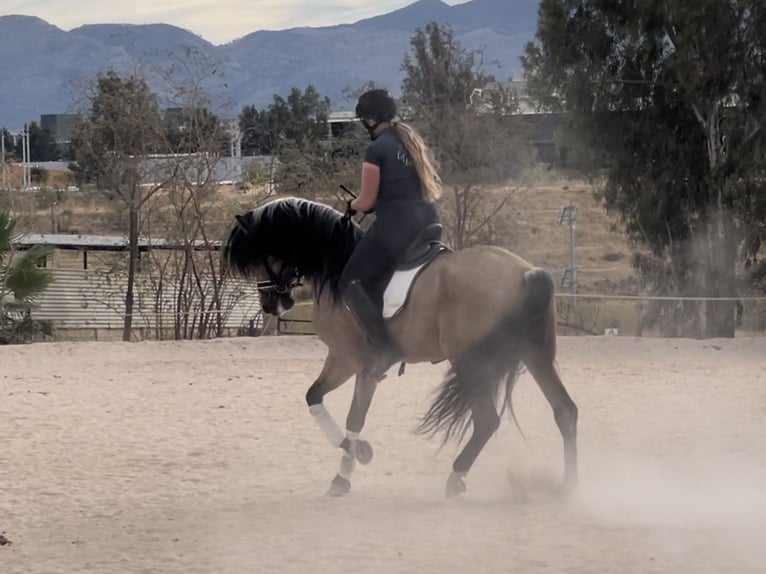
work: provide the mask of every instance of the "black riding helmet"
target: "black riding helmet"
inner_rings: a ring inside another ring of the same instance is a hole
[[[395,117],[397,113],[396,103],[389,93],[383,89],[372,89],[362,94],[359,98],[355,111],[358,118],[371,119],[381,122],[388,121]]]
[[[392,96],[385,89],[372,89],[362,94],[359,98],[355,110],[355,115],[362,120],[367,119],[375,120],[375,124],[372,127],[365,123],[364,124],[371,136],[377,127],[382,123],[393,119],[397,114],[397,109],[396,104]]]

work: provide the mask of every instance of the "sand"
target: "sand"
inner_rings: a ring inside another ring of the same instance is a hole
[[[559,361],[562,376],[579,407],[581,483],[575,495],[562,501],[552,490],[563,468],[562,445],[549,408],[529,374],[522,375],[514,395],[516,412],[527,442],[507,417],[469,475],[466,494],[446,501],[442,492],[457,447],[415,435],[413,431],[443,373],[444,365],[410,365],[403,377],[386,380],[377,393],[364,434],[376,451],[371,465],[355,470],[351,494],[341,499],[324,496],[340,457],[313,425],[303,395],[320,370],[325,347],[313,337],[264,337],[195,342],[133,343],[54,343],[0,348],[0,531],[12,544],[0,545],[0,573],[15,573],[368,573],[489,572],[646,573],[766,572],[766,339],[695,341],[609,337],[561,337]],[[327,406],[342,425],[353,389],[350,383],[327,398]]]

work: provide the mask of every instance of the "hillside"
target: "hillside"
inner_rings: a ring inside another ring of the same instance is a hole
[[[438,0],[421,0],[403,9],[353,23],[326,27],[254,32],[224,45],[215,45],[189,31],[163,23],[141,25],[105,24],[88,25],[65,31],[34,16],[14,15],[0,16],[0,108],[0,125],[15,129],[43,114],[75,112],[86,82],[101,70],[112,69],[122,72],[140,69],[150,78],[155,89],[162,93],[162,84],[157,75],[159,69],[167,70],[187,47],[192,47],[204,60],[217,63],[216,74],[204,86],[216,99],[214,104],[221,114],[234,116],[246,104],[267,105],[275,94],[287,94],[292,86],[303,87],[310,83],[331,99],[334,109],[348,108],[342,92],[348,87],[355,88],[370,80],[384,85],[395,94],[399,94],[402,75],[400,66],[414,30],[430,21],[450,24],[454,29],[457,40],[468,50],[483,49],[488,71],[503,79],[519,75],[519,58],[527,41],[533,38],[539,0],[474,0],[451,7]]]

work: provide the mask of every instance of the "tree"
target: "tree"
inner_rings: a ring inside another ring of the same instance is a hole
[[[220,119],[225,102],[215,109],[213,103],[225,100],[213,92],[221,63],[190,47],[173,55],[170,67],[152,71],[161,87],[160,96],[152,91],[141,75],[120,76],[113,72],[102,75],[89,99],[89,111],[78,128],[75,140],[80,178],[94,182],[97,186],[121,200],[129,213],[127,282],[123,282],[124,270],[121,265],[109,271],[117,280],[106,279],[112,286],[112,295],[121,296],[125,304],[123,339],[128,340],[137,321],[143,319],[143,328],[152,329],[158,338],[166,337],[167,320],[172,318],[172,334],[177,338],[217,336],[223,333],[226,316],[235,302],[227,291],[215,245],[227,225],[217,188],[219,176],[232,177],[220,168],[224,149],[231,136],[228,124]],[[147,241],[163,240],[173,243],[174,250],[147,250],[138,274],[138,235]],[[152,312],[146,316],[137,302],[152,302]]]
[[[278,160],[274,178],[278,192],[283,194],[326,199],[333,196],[341,183],[352,187],[358,182],[360,171],[359,157],[366,144],[361,126],[356,126],[339,134],[333,135],[328,121],[330,110],[330,99],[321,96],[311,84],[304,91],[294,87],[286,99],[276,94],[272,103],[266,110],[259,110],[252,106],[246,106],[240,115],[240,130],[243,134],[242,153],[256,153],[274,156]]]
[[[224,98],[217,90],[224,87],[224,78],[219,76],[220,62],[195,49],[189,49],[176,55],[170,69],[158,72],[166,81],[166,140],[163,145],[171,155],[162,161],[173,169],[165,170],[172,175],[147,202],[144,215],[144,232],[148,238],[160,238],[171,242],[177,247],[171,251],[151,250],[142,269],[142,285],[153,299],[153,324],[157,338],[166,337],[167,319],[172,317],[172,335],[175,339],[222,336],[228,314],[245,294],[242,289],[232,288],[232,283],[220,263],[215,243],[225,234],[229,221],[220,215],[244,209],[243,205],[229,206],[229,201],[218,193],[218,177],[221,172],[222,152],[231,135],[228,125],[219,119],[225,111]]]
[[[165,131],[156,96],[149,88],[145,80],[135,76],[124,77],[110,71],[98,76],[94,92],[89,97],[90,108],[84,118],[78,123],[73,140],[79,178],[93,181],[102,189],[117,195],[128,211],[128,237],[129,251],[123,337],[125,341],[130,340],[134,313],[134,291],[139,253],[140,213],[146,202],[174,176],[172,164],[164,173],[154,170],[146,160],[153,154],[165,149]]]
[[[30,176],[32,183],[43,184],[47,183],[49,177],[49,173],[47,169],[37,166],[35,166],[30,169]]]
[[[430,23],[424,28],[419,28],[411,39],[411,53],[405,56],[402,66],[405,76],[402,86],[402,113],[413,122],[433,150],[440,169],[440,174],[448,189],[443,205],[448,234],[458,249],[475,242],[492,240],[488,234],[493,220],[501,211],[510,197],[510,193],[498,195],[481,188],[481,184],[501,183],[520,173],[529,160],[529,149],[523,142],[519,125],[513,121],[514,103],[513,94],[481,69],[479,54],[466,52],[455,39],[451,27]],[[484,106],[475,105],[477,94],[483,94],[485,89],[487,94]]]
[[[53,251],[47,246],[35,246],[23,252],[16,252],[13,246],[20,236],[16,231],[16,222],[7,211],[0,211],[0,331],[10,331],[10,339],[14,339],[19,325],[24,325],[26,321],[15,321],[12,315],[27,311],[38,302],[40,297],[54,280],[49,270],[38,265]]]
[[[49,129],[41,127],[38,123],[33,121],[28,125],[29,135],[29,141],[30,161],[37,162],[56,161],[59,156],[58,148],[54,139]],[[21,158],[21,151],[22,139],[18,138],[16,154]]]
[[[3,140],[3,145],[5,152],[5,160],[9,162],[12,158],[16,159],[15,153],[16,141],[14,136],[4,127],[0,129],[0,136]]]
[[[191,109],[176,108],[174,114],[166,113],[164,118],[166,145],[168,153],[185,154],[205,152],[219,154],[224,149],[225,141],[224,129],[218,116],[206,107],[199,107]]]
[[[275,141],[276,137],[269,128],[266,110],[260,110],[253,105],[247,105],[242,110],[239,116],[239,125],[242,136],[242,153],[247,156],[254,155],[270,155],[276,147]]]
[[[286,99],[278,95],[274,95],[272,104],[265,110],[259,110],[253,106],[245,106],[239,116],[240,128],[243,135],[242,147],[243,153],[250,154],[278,155],[285,149],[292,148],[302,152],[311,152],[315,150],[319,142],[327,137],[330,106],[329,99],[320,95],[314,86],[308,85],[304,91],[294,86]]]
[[[619,215],[630,237],[651,250],[651,258],[636,257],[636,265],[645,281],[662,294],[699,295],[710,298],[735,297],[737,248],[744,236],[759,235],[748,215],[763,198],[763,122],[766,111],[766,5],[759,0],[701,0],[694,3],[677,0],[608,3],[596,0],[543,0],[540,9],[536,42],[528,44],[523,63],[530,90],[544,109],[570,111],[572,124],[586,145],[606,161],[609,176],[600,195],[608,212]],[[734,301],[707,301],[678,304],[672,322],[683,334],[734,337]]]
[[[342,94],[348,105],[354,107],[362,94],[370,90],[377,89],[387,89],[384,85],[380,84],[373,80],[368,80],[357,87],[348,85],[342,90]]]

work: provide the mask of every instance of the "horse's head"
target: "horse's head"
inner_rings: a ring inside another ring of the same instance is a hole
[[[264,261],[263,270],[265,276],[256,272],[256,286],[258,290],[263,311],[271,315],[280,316],[294,306],[295,300],[291,291],[300,284],[296,270],[292,270],[281,262],[273,261],[269,262],[268,258]]]
[[[223,255],[227,263],[242,275],[254,278],[259,295],[263,311],[272,315],[279,316],[292,308],[295,303],[292,293],[293,289],[300,285],[300,276],[297,268],[282,260],[277,256],[268,253],[261,249],[253,249],[254,232],[252,212],[242,215],[235,215],[236,226],[232,229]]]
[[[338,280],[344,266],[362,233],[358,225],[352,221],[344,219],[339,211],[312,201],[294,198],[279,198],[236,217],[223,251],[224,264],[240,275],[256,280],[263,310],[268,313],[278,315],[294,306],[292,291],[303,279],[313,287],[315,296],[321,293],[324,286],[328,285],[334,297],[339,297]]]

